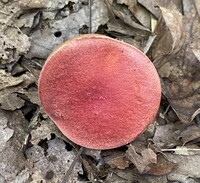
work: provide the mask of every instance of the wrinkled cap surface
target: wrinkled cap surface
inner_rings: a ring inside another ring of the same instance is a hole
[[[125,43],[100,35],[87,35],[78,37],[66,42],[51,54],[47,60],[41,72],[39,80],[39,95],[42,105],[47,113],[65,136],[74,142],[82,146],[95,149],[109,149],[118,147],[126,144],[130,142],[143,132],[148,125],[152,122],[157,112],[159,106],[161,95],[161,89],[159,77],[155,68],[151,61],[140,51],[134,47]]]

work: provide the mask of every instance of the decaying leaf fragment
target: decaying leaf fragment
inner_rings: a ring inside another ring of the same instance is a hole
[[[161,13],[158,8],[159,6],[167,8],[173,10],[173,9],[177,9],[181,11],[182,7],[182,1],[180,0],[138,0],[139,5],[140,4],[147,9],[158,19],[160,17]]]
[[[24,104],[24,100],[17,96],[17,93],[9,93],[11,94],[6,94],[0,97],[0,104],[2,109],[9,110],[13,110],[21,108]]]
[[[134,164],[140,173],[145,173],[149,171],[150,169],[149,165],[153,163],[156,163],[157,161],[157,156],[152,149],[148,148],[141,151],[141,155],[136,152],[134,147],[131,143],[127,151],[127,156],[130,161]]]
[[[200,155],[188,155],[188,156],[173,154],[167,153],[167,158],[174,163],[178,164],[177,165],[175,169],[169,174],[168,175],[168,180],[174,180],[182,182],[191,182],[187,179],[190,179],[190,177],[195,178],[198,180],[200,177]]]
[[[58,135],[56,136],[60,137],[62,136],[60,132],[53,122],[49,119],[48,120],[42,121],[40,122],[40,126],[35,129],[34,128],[31,132],[31,143],[35,145],[39,143],[40,140],[44,140],[45,139],[49,140],[51,139],[51,135],[52,133]]]
[[[200,126],[195,125],[191,125],[189,126],[185,129],[179,134],[179,140],[180,138],[183,144],[193,141],[200,141]]]
[[[116,2],[111,0],[107,0],[107,5],[110,11],[122,21],[126,24],[132,27],[132,28],[140,30],[149,32],[149,28],[146,27],[138,23],[137,23],[136,19],[134,20],[135,19],[131,16],[131,12],[129,12],[129,10],[120,6]],[[120,3],[122,4],[121,0]]]
[[[179,131],[176,129],[174,124],[168,124],[164,125],[160,125],[156,126],[155,134],[154,135],[153,140],[156,145],[160,147],[169,147],[167,148],[174,147],[176,145],[178,145],[179,141],[176,139],[178,139],[178,135]]]
[[[158,2],[154,0],[138,0],[138,2],[150,11],[155,17],[159,18],[160,14],[160,13],[157,7],[155,6],[158,6]]]
[[[137,0],[117,0],[117,3],[122,4],[124,4],[128,6],[128,9],[133,13],[131,14],[135,14],[135,13],[137,10]]]
[[[5,70],[0,69],[0,91],[6,91],[5,93],[9,93],[7,91],[6,89],[8,88],[8,89],[14,86],[17,86],[23,82],[23,79],[20,77],[15,77],[11,76],[11,74],[10,73],[6,73]]]
[[[105,163],[110,165],[111,168],[125,169],[125,168],[129,167],[130,162],[126,157],[124,152],[117,151],[113,151],[113,153],[108,156],[104,157],[104,159]]]
[[[18,60],[21,54],[25,53],[29,50],[30,44],[29,37],[21,32],[19,29],[15,28],[7,28],[7,29],[0,37],[0,63],[3,64],[9,63]]]
[[[176,167],[176,164],[171,161],[168,160],[164,155],[160,154],[157,157],[157,163],[155,164],[150,164],[149,166],[150,168],[147,173],[148,174],[159,176],[168,174],[169,173]]]
[[[18,94],[19,91],[22,90],[31,84],[35,82],[35,79],[33,75],[29,73],[28,72],[18,77],[14,77],[9,73],[5,72],[5,70],[1,69],[0,70],[0,104],[2,109],[9,110],[13,110],[21,108],[24,104],[24,100],[19,97]]]
[[[61,139],[57,138],[50,140],[47,142],[47,146],[48,147],[44,148],[38,145],[35,145],[29,149],[28,149],[27,153],[27,157],[30,164],[29,171],[32,172],[32,178],[34,181],[55,182],[62,182],[65,175],[65,173],[69,168],[72,162],[75,157],[75,155],[73,151],[67,151],[65,147],[65,143]],[[76,182],[79,183],[78,177],[78,173],[82,174],[82,170],[80,162],[76,163],[76,164],[68,181],[70,183]]]
[[[158,25],[154,33],[157,36],[154,42],[152,49],[152,55],[154,59],[154,63],[158,69],[159,67],[160,69],[160,61],[163,65],[165,63],[163,62],[168,62],[168,59],[162,59],[167,56],[169,57],[173,54],[176,54],[181,48],[184,40],[183,29],[183,18],[181,14],[177,10],[173,10],[162,7],[160,7],[161,13],[162,13],[162,17],[159,21]]]
[[[22,0],[18,3],[20,3],[20,7],[23,9],[27,9],[40,8],[46,8],[46,5],[44,1],[42,0]]]
[[[0,110],[0,117],[1,115],[0,124],[0,131],[1,135],[0,146],[0,175],[3,176],[7,183],[15,180],[20,173],[24,169],[25,165],[25,161],[26,161],[22,151],[22,146],[24,142],[27,132],[26,132],[28,124],[20,110],[13,112],[9,112],[4,110]],[[1,133],[2,131],[3,129],[3,133]]]
[[[0,152],[2,152],[6,146],[6,142],[10,140],[9,139],[13,136],[14,132],[15,131],[7,126],[8,124],[8,117],[6,113],[7,112],[5,112],[2,110],[0,110],[0,116],[1,114],[0,123]]]

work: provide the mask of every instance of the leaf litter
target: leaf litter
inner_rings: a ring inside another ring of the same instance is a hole
[[[0,47],[0,182],[18,183],[23,182],[32,182],[61,183],[69,172],[68,183],[86,182],[125,183],[137,182],[142,183],[165,183],[169,182],[198,183],[200,179],[200,135],[199,131],[200,95],[200,43],[200,4],[198,0],[191,1],[183,0],[163,0],[159,1],[147,0],[142,1],[118,0],[92,1],[92,32],[107,35],[126,42],[135,46],[147,54],[153,62],[157,69],[161,79],[163,96],[157,118],[141,136],[126,146],[111,150],[101,151],[86,149],[82,151],[80,157],[76,157],[80,148],[65,137],[48,117],[41,106],[37,92],[37,82],[40,71],[47,57],[57,45],[79,34],[88,33],[89,29],[89,8],[87,0],[54,0],[46,1],[36,0],[8,1],[0,1],[0,28],[1,32]]]

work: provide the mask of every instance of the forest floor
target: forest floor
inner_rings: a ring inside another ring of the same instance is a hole
[[[84,148],[81,153],[79,146],[71,142],[63,135],[45,113],[39,101],[37,87],[39,74],[46,59],[55,47],[67,40],[81,34],[85,34],[89,32],[90,9],[88,0],[0,0],[0,114],[0,183],[87,183],[192,183],[200,183],[200,56],[200,0],[113,0],[92,0],[92,10],[91,23],[92,33],[97,33],[109,36],[133,45],[142,51],[151,59],[159,74],[162,85],[162,98],[159,110],[155,121],[146,129],[144,133],[128,145],[116,149],[100,151]],[[78,151],[81,155],[77,156]],[[72,162],[76,163],[74,167]]]

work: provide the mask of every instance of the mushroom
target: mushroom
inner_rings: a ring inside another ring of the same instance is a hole
[[[94,34],[86,34],[67,41],[54,51],[48,58],[41,72],[39,79],[39,95],[42,105],[49,116],[55,123],[63,134],[75,143],[88,148],[97,149],[110,149],[119,147],[130,142],[143,132],[148,125],[153,121],[157,112],[160,103],[161,91],[160,79],[154,66],[150,60],[138,49],[128,44],[102,35]]]

